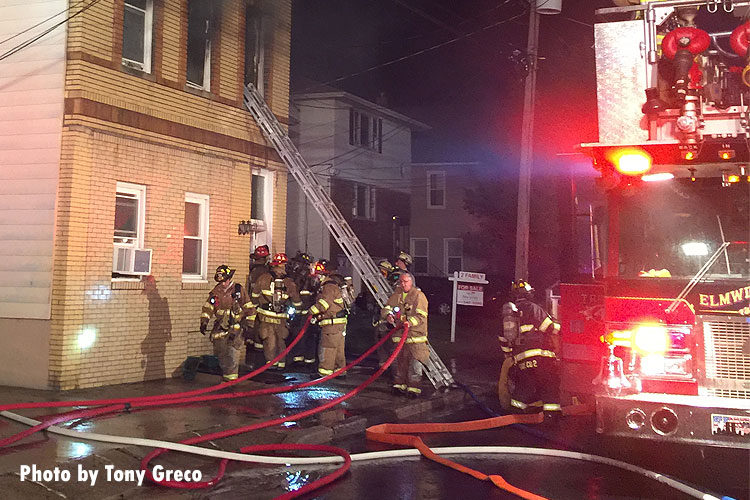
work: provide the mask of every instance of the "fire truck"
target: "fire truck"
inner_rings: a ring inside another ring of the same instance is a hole
[[[585,189],[576,193],[572,217],[586,215],[586,279],[560,285],[558,315],[562,325],[562,389],[564,393],[595,396],[597,431],[606,435],[750,449],[750,51],[750,2],[726,0],[670,0],[628,5],[628,0],[617,0],[618,7],[598,9],[595,33],[599,142],[582,144],[580,150],[593,161],[597,194],[585,203]]]

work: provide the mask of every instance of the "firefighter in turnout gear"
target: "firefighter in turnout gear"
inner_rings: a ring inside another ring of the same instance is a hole
[[[258,278],[269,271],[268,263],[270,250],[266,244],[255,248],[254,252],[250,255],[251,261],[247,280],[246,289],[250,294],[254,285]],[[263,345],[258,335],[259,323],[256,322],[253,327],[244,331],[245,341],[247,345],[245,361],[248,365],[253,365],[252,360],[254,356],[254,349],[259,351],[263,349]]]
[[[315,264],[315,274],[320,276],[321,285],[314,304],[309,309],[321,331],[318,353],[318,376],[323,377],[333,373],[346,365],[345,352],[345,340],[348,310],[351,304],[346,304],[342,291],[342,286],[345,286],[345,279],[339,274],[335,272],[334,265],[330,262],[322,260]]]
[[[408,336],[405,345],[396,359],[393,381],[393,392],[416,398],[421,394],[421,381],[423,364],[427,363],[429,358],[428,337],[428,301],[424,293],[414,285],[413,275],[405,271],[399,278],[399,284],[395,291],[390,297],[381,312],[381,318],[393,327],[403,323],[409,326]],[[395,332],[392,338],[393,343],[399,343],[403,332]]]
[[[311,256],[306,253],[298,252],[296,256],[292,259],[287,267],[290,274],[298,288],[302,304],[290,325],[290,335],[293,339],[299,332],[304,322],[305,317],[309,314],[309,308],[313,305],[320,286],[319,277],[315,275],[314,269],[315,265]],[[307,367],[312,367],[316,360],[316,353],[320,329],[317,324],[309,324],[303,337],[293,350],[291,354],[293,363],[302,363]]]
[[[560,352],[560,325],[539,305],[533,301],[533,289],[528,282],[521,280],[512,284],[511,297],[513,301],[503,305],[503,329],[499,338],[502,350],[505,357],[498,384],[498,391],[501,404],[505,409],[516,409],[524,412],[559,411],[559,379],[558,356]]]
[[[239,362],[241,350],[243,346],[242,328],[249,328],[256,317],[253,304],[241,284],[231,281],[235,271],[224,264],[217,268],[214,278],[217,284],[210,293],[207,301],[203,307],[200,322],[200,332],[205,335],[207,331],[214,348],[214,354],[218,357],[223,376],[225,381],[238,379]],[[213,317],[214,323],[209,327],[209,323]]]
[[[263,346],[264,356],[267,363],[285,349],[285,341],[289,333],[287,322],[291,312],[293,315],[302,304],[294,281],[286,275],[285,269],[288,259],[285,253],[276,253],[270,263],[270,270],[259,277],[253,285],[252,298],[257,310],[258,334]],[[284,358],[274,363],[278,369],[284,369],[286,365]]]

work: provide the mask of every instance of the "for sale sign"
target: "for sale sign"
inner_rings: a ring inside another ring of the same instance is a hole
[[[484,287],[482,285],[459,283],[457,285],[457,292],[456,301],[458,305],[479,306],[483,306],[483,291]]]

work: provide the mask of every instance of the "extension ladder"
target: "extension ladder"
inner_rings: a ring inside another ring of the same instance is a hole
[[[353,267],[372,294],[380,307],[384,306],[393,290],[376,266],[362,244],[330,197],[328,193],[318,180],[290,138],[253,84],[249,83],[244,89],[244,103],[258,124],[265,137],[273,146],[288,169],[331,233],[350,261]],[[430,356],[425,368],[426,376],[437,390],[449,389],[454,383],[453,377],[432,347],[428,342]]]

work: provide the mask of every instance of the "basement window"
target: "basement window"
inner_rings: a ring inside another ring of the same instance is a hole
[[[214,6],[212,0],[190,0],[188,4],[187,64],[186,80],[188,86],[210,92],[211,66],[211,40],[215,22],[214,15]]]
[[[153,15],[153,0],[125,0],[124,5],[122,54],[122,64],[135,69],[149,73],[151,72],[152,37]]]

